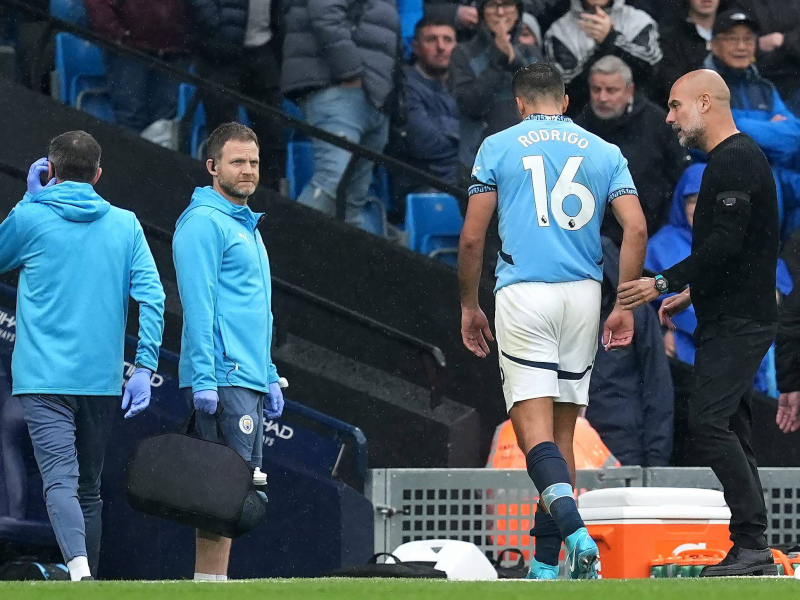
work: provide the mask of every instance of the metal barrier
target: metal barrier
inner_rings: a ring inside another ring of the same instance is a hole
[[[457,469],[377,469],[370,471],[365,492],[375,508],[375,552],[390,552],[402,543],[428,539],[455,539],[474,543],[492,560],[504,549],[513,547],[529,552],[533,547],[529,531],[533,524],[533,508],[539,495],[525,470]],[[643,486],[650,487],[689,487],[721,490],[721,486],[709,468],[656,468],[622,467],[597,470],[578,471],[577,478],[579,493],[602,488]],[[800,468],[760,468],[768,514],[768,538],[771,544],[791,544],[800,539]]]
[[[375,506],[375,552],[391,551],[404,542],[428,539],[455,539],[474,543],[492,559],[505,548],[532,549],[529,531],[532,526],[532,508],[539,496],[525,470],[451,469],[376,469],[370,471],[365,493]],[[637,466],[610,469],[579,471],[577,477],[580,490],[643,485],[643,470]]]

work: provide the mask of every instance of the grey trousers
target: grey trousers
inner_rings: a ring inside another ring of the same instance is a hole
[[[33,443],[34,453],[43,481],[44,494],[49,517],[65,562],[79,556],[87,556],[92,574],[96,576],[100,550],[102,501],[100,497],[100,486],[105,450],[118,404],[118,398],[106,396],[39,395],[20,395],[24,416]]]

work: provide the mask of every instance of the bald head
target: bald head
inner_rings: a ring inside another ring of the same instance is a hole
[[[715,71],[704,69],[691,72],[683,76],[673,85],[670,95],[667,121],[677,133],[680,142],[684,147],[695,148],[707,151],[709,142],[718,137],[717,132],[735,131],[730,106],[730,92],[723,78]],[[715,135],[709,136],[709,130]]]
[[[729,109],[730,107],[730,92],[727,85],[718,72],[708,69],[701,69],[689,73],[680,78],[673,86],[671,94],[690,95],[695,97],[699,97],[705,94],[709,95],[711,99],[721,103]]]

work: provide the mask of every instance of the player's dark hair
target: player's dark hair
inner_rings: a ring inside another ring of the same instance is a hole
[[[93,183],[100,165],[101,153],[101,148],[98,142],[88,133],[79,130],[67,132],[51,139],[48,150],[48,159],[52,166],[53,174],[63,181],[71,181],[85,183]]]
[[[428,16],[426,15],[416,23],[414,31],[414,39],[419,39],[421,30],[427,27],[441,26],[445,26],[449,27],[455,31],[452,21],[436,16]]]
[[[234,141],[245,142],[252,141],[259,147],[258,137],[252,129],[246,126],[236,122],[229,122],[221,125],[213,131],[209,138],[207,148],[207,157],[215,162],[221,160],[223,147],[229,141]]]
[[[514,96],[520,98],[528,103],[535,103],[541,99],[554,99],[559,102],[563,101],[565,94],[565,86],[563,78],[560,72],[553,64],[545,62],[538,62],[518,69],[513,78],[512,87]]]

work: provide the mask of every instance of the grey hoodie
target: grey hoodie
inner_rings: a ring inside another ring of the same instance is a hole
[[[599,46],[581,30],[578,23],[581,13],[586,12],[580,0],[571,0],[571,10],[554,23],[546,33],[544,42],[546,55],[555,62],[568,84],[585,72],[598,59],[610,54],[620,57],[633,69],[635,76],[654,67],[662,58],[656,23],[646,12],[626,5],[624,0],[614,0],[605,10],[612,19],[613,29],[604,42]]]

